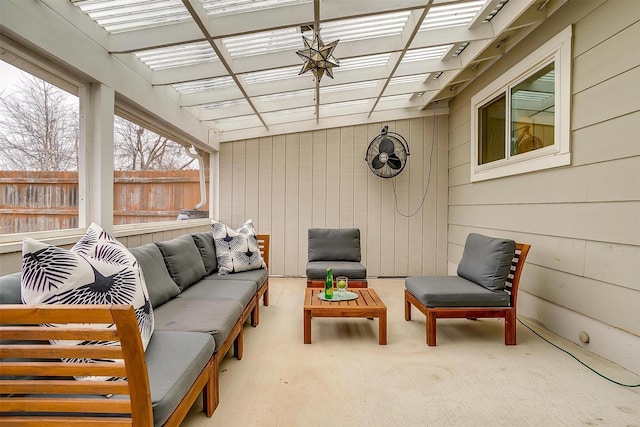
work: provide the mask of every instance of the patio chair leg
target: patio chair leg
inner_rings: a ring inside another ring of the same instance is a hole
[[[511,310],[505,317],[505,345],[516,345],[516,322],[515,315]]]
[[[405,303],[405,319],[406,321],[410,321],[411,319],[411,302],[407,299],[406,292],[404,297]]]
[[[436,346],[436,319],[437,317],[435,313],[428,311],[426,315],[426,340],[428,346]]]

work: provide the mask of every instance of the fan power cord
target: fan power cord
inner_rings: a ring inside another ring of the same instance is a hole
[[[410,218],[414,216],[421,210],[424,205],[428,191],[430,186],[433,154],[434,148],[436,144],[437,126],[437,108],[438,102],[436,101],[434,105],[432,136],[432,143],[430,151],[429,160],[429,167],[426,187],[420,204],[413,213],[407,214],[404,213],[399,210],[396,183],[396,177],[392,177],[392,186],[394,197],[394,201],[395,211],[400,215],[407,218]]]
[[[520,323],[530,331],[549,344],[567,354],[577,361],[582,365],[604,379],[622,387],[633,388],[640,387],[640,384],[625,384],[612,379],[599,372],[581,360],[576,356],[567,350],[564,349],[549,340],[537,332],[528,325],[526,324],[518,317],[517,319],[519,323]]]

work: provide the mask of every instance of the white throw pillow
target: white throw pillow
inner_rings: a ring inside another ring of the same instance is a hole
[[[146,349],[152,334],[154,325],[153,312],[141,268],[135,258],[123,245],[97,225],[93,223],[85,234],[71,250],[64,249],[28,238],[23,239],[23,248],[21,286],[22,299],[25,304],[128,304],[133,305],[142,339],[143,348]],[[81,340],[72,344],[81,345]]]
[[[222,275],[226,274],[252,270],[266,267],[260,251],[257,239],[257,234],[250,219],[235,231],[221,222],[213,221],[212,226],[213,239],[215,244],[218,267],[218,274]]]

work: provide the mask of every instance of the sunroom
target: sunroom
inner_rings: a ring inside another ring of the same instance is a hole
[[[246,357],[239,363],[227,356],[220,368],[220,405],[210,420],[195,405],[185,420],[185,425],[578,425],[600,416],[603,423],[632,425],[640,419],[637,401],[640,374],[640,3],[633,0],[0,0],[0,94],[3,138],[0,141],[0,276],[21,271],[24,237],[71,248],[94,222],[129,248],[211,230],[212,220],[237,228],[250,219],[258,234],[269,235],[270,306],[263,308],[259,328],[245,328]],[[426,347],[423,316],[408,322],[401,318],[405,276],[455,275],[469,233],[512,239],[532,246],[520,281],[518,343],[514,348],[503,346],[501,323],[486,319],[440,321],[438,347]],[[389,308],[389,343],[385,349],[368,336],[377,334],[377,322],[316,319],[314,345],[303,346],[301,308],[310,228],[358,228],[370,288],[377,288]],[[62,109],[73,110],[76,143],[59,150],[75,159],[73,166],[52,168],[24,166],[31,149],[23,147],[22,156],[6,148],[17,139],[7,129],[7,113],[30,104],[25,96],[11,104],[10,96],[26,77],[52,87],[72,100],[60,101]],[[133,156],[116,148],[123,126],[132,126],[127,135],[172,142],[176,157],[168,173],[128,171]],[[564,356],[538,357],[526,376],[528,346],[556,353],[534,331],[598,366],[630,388],[605,382],[603,379],[575,379],[576,388],[561,386],[575,377],[592,375]],[[367,150],[384,131],[406,141],[399,166],[389,162],[387,177]],[[45,199],[64,193],[65,221],[35,219],[50,218],[62,207],[52,205],[26,206],[14,195],[20,185],[41,186]],[[542,384],[519,396],[513,384],[535,384],[548,363],[550,395],[533,408]],[[441,378],[471,362],[486,374],[446,381]],[[487,408],[497,402],[473,395],[489,388],[505,408]],[[343,375],[323,374],[323,362],[341,366]],[[513,356],[518,371],[503,377],[494,357],[508,370]],[[56,182],[34,183],[35,177],[56,173]],[[612,400],[597,404],[588,400],[601,392]],[[422,357],[435,371],[416,368]],[[321,405],[325,397],[338,408],[327,409]],[[585,395],[570,396],[579,387]],[[145,208],[145,197],[156,198]]]

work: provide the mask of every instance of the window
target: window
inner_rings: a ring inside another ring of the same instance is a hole
[[[182,145],[143,126],[116,115],[114,121],[114,225],[172,221],[178,219],[208,218],[207,206],[203,203],[206,196],[206,182],[200,182],[207,174],[199,172],[200,162],[199,155],[202,160],[202,168],[208,165],[205,152],[196,153],[191,147],[188,153]]]
[[[472,129],[471,158],[471,181],[479,181],[566,165],[570,163],[570,125],[571,27],[568,27],[473,97],[471,104]]]
[[[0,235],[77,228],[78,224],[78,155],[79,133],[79,101],[78,97],[34,75],[21,70],[0,60]],[[44,71],[31,67],[41,76],[49,76]]]

